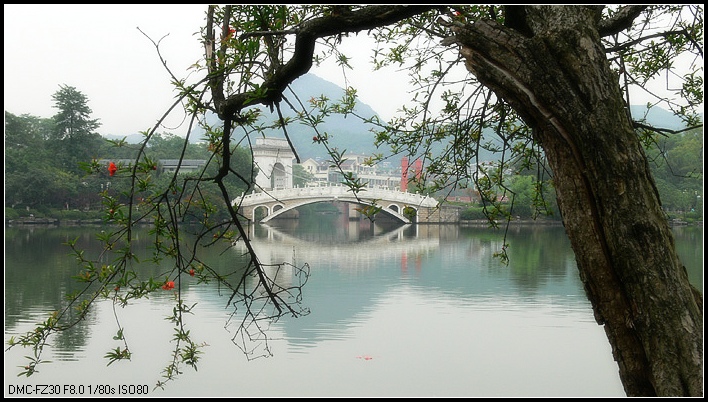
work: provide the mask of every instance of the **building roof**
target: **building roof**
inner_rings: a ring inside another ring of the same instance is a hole
[[[179,159],[162,159],[158,162],[164,167],[175,167],[179,166],[184,167],[198,167],[202,166],[206,164],[206,160],[199,159],[199,160],[184,159],[180,161]]]

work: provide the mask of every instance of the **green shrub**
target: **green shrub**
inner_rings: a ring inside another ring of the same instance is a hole
[[[5,218],[6,220],[11,219],[16,219],[20,217],[20,216],[19,212],[12,208],[6,207],[5,210]]]
[[[487,219],[484,213],[484,208],[480,206],[478,207],[470,207],[461,211],[460,216],[460,220],[482,220]]]

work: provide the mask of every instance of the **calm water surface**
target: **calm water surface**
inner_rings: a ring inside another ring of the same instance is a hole
[[[18,348],[5,352],[5,397],[13,385],[42,384],[95,386],[147,385],[150,396],[316,396],[463,397],[506,396],[625,396],[604,330],[596,324],[580,282],[570,245],[561,227],[512,226],[508,237],[510,265],[501,265],[493,255],[502,245],[501,232],[485,228],[449,225],[379,226],[326,215],[254,226],[255,246],[265,262],[310,263],[310,277],[304,289],[304,304],[312,313],[300,318],[285,318],[271,325],[267,332],[272,357],[249,360],[232,341],[236,328],[226,304],[229,293],[220,295],[215,285],[186,284],[183,294],[187,304],[198,303],[186,322],[196,343],[206,343],[197,371],[185,366],[183,375],[162,389],[153,390],[170,360],[172,327],[164,318],[172,312],[172,299],[165,293],[117,311],[133,354],[132,360],[107,366],[106,352],[121,345],[112,339],[116,329],[111,303],[101,302],[87,320],[75,329],[55,337],[45,357],[54,363],[39,366],[40,372],[29,378],[16,376],[31,350]],[[62,242],[78,237],[89,245],[97,227],[6,228],[5,273],[5,340],[30,329],[57,307],[66,293],[77,286],[71,278],[77,268]],[[702,227],[675,228],[677,246],[693,283],[702,290]],[[241,251],[237,250],[218,259],[225,269],[239,262]],[[147,241],[147,231],[138,234]]]

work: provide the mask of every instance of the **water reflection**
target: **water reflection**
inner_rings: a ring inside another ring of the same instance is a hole
[[[509,250],[510,262],[508,266],[501,265],[493,253],[503,245],[499,234],[480,229],[453,225],[409,225],[390,228],[378,226],[367,221],[351,222],[335,234],[323,230],[323,226],[301,228],[298,221],[278,221],[279,226],[259,225],[251,227],[255,250],[267,260],[273,262],[310,262],[312,279],[316,284],[305,289],[304,298],[314,313],[304,318],[283,320],[283,329],[292,345],[311,346],[332,336],[332,328],[342,328],[358,320],[358,316],[380,304],[399,288],[407,286],[422,294],[434,294],[439,298],[449,298],[459,305],[474,309],[486,310],[526,303],[537,306],[588,309],[589,305],[581,286],[568,241],[562,239],[562,228],[515,228],[510,231],[508,242],[513,245]],[[528,250],[530,243],[543,244],[542,249]],[[346,242],[332,240],[346,238]]]
[[[304,289],[303,302],[313,313],[297,319],[286,317],[269,327],[273,357],[249,362],[232,343],[233,328],[225,324],[233,310],[226,305],[230,292],[220,293],[216,284],[198,285],[186,279],[183,294],[187,304],[197,303],[195,314],[186,319],[196,341],[209,343],[198,372],[187,370],[181,379],[153,396],[623,396],[604,330],[596,324],[581,285],[570,246],[561,227],[512,226],[508,235],[510,264],[504,267],[493,255],[502,245],[501,232],[479,227],[448,225],[390,225],[322,216],[315,219],[271,221],[270,225],[251,225],[255,248],[266,264],[310,264],[310,280]],[[41,373],[28,379],[14,377],[26,351],[15,349],[5,355],[5,383],[38,383],[85,384],[109,380],[116,384],[155,383],[171,352],[171,327],[163,318],[171,313],[171,297],[160,294],[119,311],[134,352],[133,361],[106,366],[105,351],[116,346],[114,317],[110,303],[100,303],[90,317],[77,328],[58,337],[50,349],[52,364],[40,369]],[[46,228],[6,228],[5,309],[5,337],[25,331],[60,304],[65,294],[78,286],[70,277],[77,269],[63,242],[77,237],[89,256],[99,252],[91,228]],[[702,228],[682,228],[676,232],[677,247],[695,285],[702,284]],[[219,272],[236,274],[245,259],[237,246],[225,257],[219,251],[205,257]],[[148,233],[138,229],[135,244],[145,256],[150,253]],[[157,267],[145,273],[158,274],[169,267]],[[287,285],[292,278],[283,274],[278,279]]]

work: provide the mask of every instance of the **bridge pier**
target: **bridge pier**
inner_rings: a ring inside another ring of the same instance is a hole
[[[417,216],[416,223],[458,223],[460,220],[460,213],[462,208],[458,206],[443,205],[436,208],[422,207],[417,210]]]
[[[359,211],[356,209],[361,207],[362,206],[356,204],[350,203],[345,203],[346,209],[348,213],[348,219],[351,220],[358,220],[362,218],[363,218],[363,214]]]

